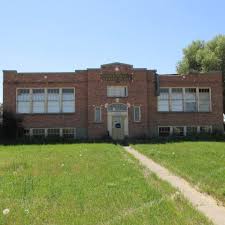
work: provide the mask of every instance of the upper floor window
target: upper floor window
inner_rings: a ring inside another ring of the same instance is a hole
[[[74,112],[75,108],[75,98],[74,89],[62,89],[62,111],[65,112]]]
[[[199,111],[203,112],[207,112],[210,111],[210,92],[209,88],[199,88]]]
[[[107,96],[110,97],[127,97],[128,95],[128,90],[126,86],[108,86],[107,89]]]
[[[160,96],[158,98],[158,111],[164,112],[169,111],[169,88],[160,88]]]
[[[197,110],[197,106],[196,102],[197,104],[196,97],[196,88],[185,88],[185,95],[184,102],[185,102],[184,106],[185,106],[184,108],[186,112],[196,112]]]
[[[47,110],[48,113],[56,113],[60,112],[60,98],[59,89],[48,89],[48,95],[47,102],[48,100],[47,105],[48,105]]]
[[[178,112],[183,111],[183,92],[182,88],[172,88],[171,93],[171,111]]]
[[[33,113],[44,113],[45,111],[45,90],[43,89],[33,89],[32,92],[32,102],[33,100],[32,109]]]
[[[18,89],[17,92],[17,113],[70,113],[75,112],[75,92],[74,88],[48,88],[50,89],[38,88],[40,89],[34,88],[36,89]]]
[[[158,96],[158,111],[163,112],[170,112],[168,111],[177,112],[210,112],[211,108],[211,103],[210,88],[160,88],[160,96]]]
[[[17,92],[17,112],[20,113],[29,113],[30,111],[30,107],[31,97],[30,90],[28,89],[18,89]]]

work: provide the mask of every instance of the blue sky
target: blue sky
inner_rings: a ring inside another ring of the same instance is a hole
[[[132,64],[136,67],[145,67],[155,69],[160,73],[174,73],[176,69],[176,64],[182,55],[182,49],[193,40],[198,39],[208,40],[219,34],[225,34],[225,12],[225,1],[221,0],[163,0],[85,0],[0,0],[0,70],[13,69],[20,71],[72,71],[89,67],[98,67],[102,64],[117,61]],[[0,72],[0,103],[2,100],[2,72]]]

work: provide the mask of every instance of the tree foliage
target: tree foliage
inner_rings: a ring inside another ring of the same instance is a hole
[[[185,74],[193,71],[204,72],[213,71],[218,70],[223,72],[223,73],[225,77],[225,35],[219,35],[207,42],[201,40],[193,41],[190,45],[183,49],[183,56],[182,60],[178,62],[177,67],[177,72],[181,74]]]

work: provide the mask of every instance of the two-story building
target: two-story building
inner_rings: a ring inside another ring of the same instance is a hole
[[[162,75],[157,74],[156,70],[151,70],[144,68],[134,68],[132,65],[120,63],[103,64],[100,68],[92,68],[84,70],[75,70],[74,72],[30,73],[19,73],[16,71],[4,70],[4,111],[14,113],[21,116],[25,135],[36,136],[59,136],[75,138],[88,138],[93,139],[98,138],[102,138],[108,135],[115,139],[123,139],[124,137],[137,138],[174,135],[178,136],[193,135],[197,133],[223,132],[223,99],[222,76],[221,72],[197,73],[185,75],[176,75],[174,74]]]

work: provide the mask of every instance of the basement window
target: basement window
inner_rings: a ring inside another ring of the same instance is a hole
[[[63,138],[75,138],[75,128],[63,128],[62,131]]]
[[[32,130],[32,132],[34,137],[45,137],[45,129],[40,128],[36,128]]]
[[[186,134],[187,136],[191,136],[195,134],[197,134],[198,131],[197,126],[187,126],[186,130]]]
[[[176,136],[184,136],[184,127],[173,127],[173,135]]]
[[[170,127],[159,127],[158,130],[159,128],[158,132],[160,137],[166,137],[170,135]]]

